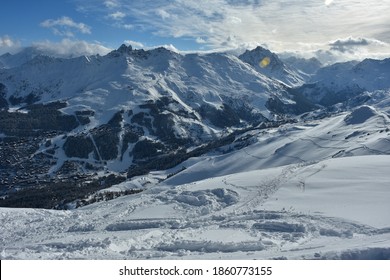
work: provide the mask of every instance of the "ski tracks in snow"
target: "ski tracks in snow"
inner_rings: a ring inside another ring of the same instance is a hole
[[[289,208],[276,211],[267,210],[262,204],[273,196],[283,186],[300,182],[323,171],[326,167],[325,163],[308,162],[277,168],[270,172],[256,171],[226,176],[173,187],[165,186],[157,186],[146,191],[128,198],[125,197],[72,211],[29,210],[25,212],[13,209],[1,213],[0,219],[4,228],[0,235],[1,246],[0,250],[2,259],[17,258],[21,259],[48,258],[118,259],[203,258],[288,258],[343,258],[332,253],[332,248],[337,251],[337,245],[344,250],[355,249],[357,244],[361,247],[362,240],[380,245],[389,240],[390,232],[389,228],[379,229],[339,218],[322,216],[317,213],[298,213]],[[327,248],[328,242],[332,243],[334,247]],[[361,255],[369,252],[362,250]]]
[[[236,213],[245,212],[255,208],[260,205],[275,193],[284,183],[288,182],[291,178],[296,177],[296,172],[302,169],[302,167],[309,166],[315,164],[313,161],[308,163],[301,163],[289,165],[281,169],[281,172],[277,175],[270,178],[264,178],[266,179],[259,178],[259,184],[252,186],[240,186],[228,181],[229,176],[225,176],[221,181],[228,187],[236,188],[245,190],[250,191],[250,195],[246,198],[242,198],[240,205],[235,208],[234,211]]]

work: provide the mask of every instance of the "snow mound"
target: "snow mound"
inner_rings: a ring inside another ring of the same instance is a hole
[[[164,203],[174,204],[177,205],[177,209],[181,209],[185,211],[189,210],[200,215],[206,215],[211,213],[233,205],[239,202],[239,194],[233,190],[221,188],[215,188],[217,189],[193,190],[182,190],[184,191],[171,190],[162,194],[158,196],[158,199]]]
[[[236,192],[230,190],[222,189],[216,189],[212,190],[198,191],[193,192],[189,191],[185,191],[177,195],[174,199],[179,202],[193,206],[203,206],[215,203],[215,202],[224,206],[228,206],[234,204],[238,201],[238,196]]]
[[[375,109],[369,106],[365,105],[358,108],[348,115],[346,116],[344,120],[347,125],[352,125],[361,124],[365,122],[369,119],[376,115],[377,115],[377,113]]]

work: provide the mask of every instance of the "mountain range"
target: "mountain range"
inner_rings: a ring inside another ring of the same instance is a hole
[[[386,184],[390,179],[385,171],[390,153],[390,59],[354,61],[323,66],[317,59],[282,58],[261,46],[237,56],[225,53],[193,54],[179,54],[163,48],[144,50],[124,45],[106,55],[60,58],[47,55],[32,47],[17,54],[0,55],[0,207],[58,209],[50,210],[0,208],[6,229],[0,236],[3,258],[63,258],[104,258],[106,251],[109,258],[209,258],[221,254],[225,257],[294,258],[390,258],[390,244],[379,240],[388,240],[390,222],[388,218],[390,193]],[[40,221],[33,225],[34,231],[16,245],[10,236],[21,236],[23,221],[32,218]],[[122,234],[130,230],[135,236],[126,242]],[[151,237],[141,238],[145,230],[150,231]],[[302,244],[307,244],[300,255],[296,253]],[[20,249],[31,243],[27,253]],[[215,239],[221,234],[232,238]],[[329,191],[339,196],[335,201]],[[365,244],[359,243],[358,236],[365,240]],[[377,216],[371,220],[366,213]],[[357,168],[362,175],[355,177]],[[351,202],[343,204],[342,197]],[[43,243],[37,240],[44,235]]]

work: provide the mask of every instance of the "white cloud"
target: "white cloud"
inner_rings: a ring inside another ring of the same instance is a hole
[[[141,49],[145,47],[144,44],[143,44],[140,42],[135,41],[131,40],[125,40],[124,43],[128,45],[130,45],[134,48],[137,49]]]
[[[7,36],[1,37],[0,38],[0,47],[8,47],[8,48],[13,46],[15,44],[10,37],[6,35]]]
[[[331,48],[331,50],[333,50],[341,52],[353,52],[358,48],[373,46],[374,47],[390,47],[390,45],[384,42],[374,39],[369,38],[365,38],[357,37],[359,38],[349,37],[344,39],[340,39],[330,42],[329,45]]]
[[[49,55],[52,55],[58,57],[75,57],[85,55],[95,55],[97,54],[104,55],[112,50],[98,43],[90,43],[85,41],[75,40],[71,40],[66,38],[58,42],[46,41],[36,42],[31,45],[44,52]]]
[[[241,18],[234,16],[233,16],[229,19],[231,23],[236,24],[241,24],[242,22]]]
[[[108,14],[112,13],[115,3],[115,10],[119,10],[126,15],[129,22],[122,22],[121,28],[129,24],[133,27],[162,37],[185,38],[191,38],[209,49],[232,48],[239,48],[244,45],[267,44],[272,51],[279,52],[293,50],[303,46],[307,48],[313,45],[312,51],[314,51],[317,44],[322,44],[329,49],[328,42],[340,38],[357,37],[372,38],[385,42],[390,42],[390,34],[389,30],[390,14],[383,11],[390,10],[390,1],[377,1],[371,0],[361,1],[307,0],[277,0],[273,1],[251,0],[211,0],[207,1],[191,0],[127,0],[106,1],[103,8],[95,8],[99,5],[97,0],[79,0],[81,5],[85,5],[99,13]],[[374,47],[370,44],[368,48]]]
[[[353,60],[360,61],[366,58],[380,59],[389,58],[390,56],[390,44],[378,40],[367,38],[361,38],[347,37],[349,38],[338,39],[327,44],[302,44],[298,51],[294,51],[290,50],[282,53],[283,56],[292,56],[292,55],[300,57],[309,58],[314,57],[321,61],[324,65]]]
[[[104,1],[104,5],[108,8],[111,9],[117,8],[119,7],[119,3],[118,5],[117,1],[111,0],[107,1]]]
[[[111,13],[109,16],[109,17],[114,20],[121,20],[126,17],[126,16],[127,15],[122,12],[118,11],[114,13]]]
[[[204,44],[208,42],[203,38],[199,37],[198,37],[197,36],[196,41],[198,44]]]
[[[78,23],[76,22],[72,19],[64,16],[58,19],[48,19],[39,24],[43,27],[51,29],[54,34],[57,35],[68,37],[73,37],[74,33],[72,32],[76,31],[85,34],[91,34],[91,27],[83,23]]]
[[[131,30],[135,28],[134,25],[130,24],[123,24],[122,23],[121,28],[123,28],[127,30]]]
[[[174,45],[170,44],[166,44],[162,45],[159,45],[148,48],[145,49],[154,49],[160,47],[162,47],[173,52],[177,53],[181,53],[181,51],[177,49]]]
[[[158,9],[156,12],[156,14],[162,18],[164,20],[169,19],[171,16],[168,12],[163,9]]]
[[[325,5],[328,6],[332,4],[333,2],[333,0],[325,0]]]
[[[5,36],[0,36],[0,55],[7,52],[11,52],[12,53],[20,49],[20,42],[13,39],[7,35],[3,35]]]

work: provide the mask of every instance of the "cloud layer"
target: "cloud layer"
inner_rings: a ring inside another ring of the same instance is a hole
[[[0,55],[4,53],[8,52],[12,53],[20,49],[20,42],[17,41],[13,39],[9,36],[7,35],[3,35],[5,36],[0,36]]]
[[[75,57],[85,55],[95,55],[97,54],[104,55],[111,51],[111,49],[107,48],[102,45],[98,43],[89,43],[85,41],[79,40],[72,40],[65,38],[59,42],[43,41],[39,42],[35,42],[32,46],[50,55],[58,57]]]
[[[282,51],[296,48],[300,44],[310,44],[325,43],[339,38],[356,37],[375,38],[382,41],[390,42],[389,26],[390,14],[383,11],[390,10],[390,1],[365,1],[351,0],[347,1],[333,0],[277,0],[273,1],[255,0],[243,0],[239,1],[227,0],[212,0],[208,1],[190,0],[135,0],[131,1],[119,0],[102,2],[94,0],[80,0],[80,4],[86,10],[99,12],[114,21],[120,20],[138,30],[145,30],[162,37],[185,38],[190,38],[208,48],[215,48],[238,47],[244,45],[250,45],[267,44],[277,51]]]
[[[63,17],[56,19],[48,19],[42,22],[41,22],[40,26],[51,29],[54,34],[56,35],[68,37],[74,37],[74,32],[78,32],[84,34],[91,34],[91,27],[83,23],[78,23],[69,17],[63,16]]]
[[[363,47],[382,47],[389,48],[390,46],[390,45],[384,42],[374,39],[361,38],[357,38],[349,37],[350,38],[343,39],[339,39],[335,41],[330,43],[331,50],[335,50],[341,52],[348,52],[352,53],[353,52],[357,49]]]
[[[261,45],[277,53],[291,53],[308,57],[314,55],[330,61],[369,57],[382,58],[390,55],[390,13],[384,12],[390,10],[390,0],[383,1],[365,0],[276,0],[272,1],[260,0],[210,0],[206,1],[190,0],[72,0],[76,12],[86,15],[85,20],[92,20],[86,23],[75,21],[76,15],[70,12],[71,17],[66,16],[48,19],[40,23],[41,27],[51,30],[54,34],[67,39],[56,43],[42,40],[38,44],[50,49],[53,45],[66,52],[72,49],[76,53],[104,53],[107,49],[96,41],[90,43],[82,40],[97,40],[107,42],[112,47],[116,47],[123,41],[137,48],[146,48],[161,44],[182,44],[183,49],[201,51],[236,51],[236,53]],[[20,43],[0,33],[0,52],[15,49]],[[92,35],[92,25],[95,29]]]

